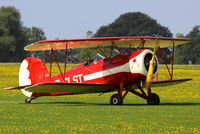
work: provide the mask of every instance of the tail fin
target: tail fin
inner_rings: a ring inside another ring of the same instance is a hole
[[[22,86],[29,85],[33,85],[38,83],[50,81],[51,79],[51,78],[45,65],[40,59],[33,57],[29,57],[25,59],[24,59],[22,63],[21,64],[19,74],[19,85]],[[22,88],[22,92],[23,92],[25,96],[31,97],[32,96],[32,92],[28,92],[23,89]]]

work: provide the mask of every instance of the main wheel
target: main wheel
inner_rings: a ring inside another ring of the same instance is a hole
[[[113,105],[122,105],[123,104],[123,100],[122,96],[118,94],[115,94],[111,96],[110,100],[110,104]]]
[[[160,101],[160,99],[158,95],[154,93],[151,94],[151,99],[148,99],[147,102],[148,105],[159,105]]]

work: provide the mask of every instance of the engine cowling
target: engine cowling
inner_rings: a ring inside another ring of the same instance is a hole
[[[134,75],[139,74],[144,76],[145,78],[147,75],[147,74],[149,67],[150,59],[151,61],[153,53],[152,51],[147,49],[143,49],[143,50],[136,51],[131,54],[129,62],[130,69],[132,74]],[[153,65],[154,63],[154,68],[153,77],[155,77],[158,72],[159,67],[157,58],[155,55],[155,59]]]

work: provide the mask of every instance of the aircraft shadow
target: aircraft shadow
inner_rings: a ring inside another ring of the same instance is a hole
[[[200,105],[200,103],[193,103],[188,102],[184,103],[161,103],[160,105],[166,106],[164,105],[169,106],[171,105],[172,106],[185,106],[196,105]]]
[[[63,105],[68,106],[113,106],[108,103],[93,103],[77,102],[32,102],[31,105],[36,105],[45,104],[43,105],[53,104],[63,106]],[[184,103],[162,103],[157,106],[193,106],[197,105],[197,106],[199,105],[200,107],[200,103],[193,103],[188,102]],[[145,103],[143,104],[124,104],[119,106],[154,106],[152,105],[148,105]],[[22,104],[26,104],[24,103],[19,103]]]

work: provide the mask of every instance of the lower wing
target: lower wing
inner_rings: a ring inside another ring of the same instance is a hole
[[[160,87],[169,86],[182,83],[193,79],[191,78],[183,78],[179,79],[172,79],[166,80],[152,81],[151,83],[151,87]]]
[[[119,87],[115,85],[103,84],[98,84],[80,83],[38,83],[40,84],[33,85],[21,86],[10,88],[5,88],[5,90],[21,89],[25,89],[25,91],[41,93],[58,93],[67,92],[76,94],[89,93],[107,92],[113,91],[117,89]],[[157,81],[152,81],[151,83],[151,87],[161,87],[173,85],[182,83],[193,79],[189,78],[183,78],[181,79],[161,80]],[[135,86],[134,88],[136,88]]]

